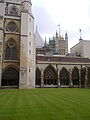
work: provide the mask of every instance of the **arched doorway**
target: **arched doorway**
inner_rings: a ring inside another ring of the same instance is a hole
[[[38,67],[36,70],[36,78],[35,85],[41,85],[41,72]]]
[[[57,85],[57,74],[53,66],[49,65],[44,71],[44,85]]]
[[[60,72],[60,85],[69,85],[69,73],[66,68],[63,67],[61,71]]]
[[[19,71],[18,71],[13,67],[11,67],[9,68],[3,72],[2,77],[2,86],[19,86]]]
[[[72,71],[72,79],[73,85],[79,85],[79,70],[76,66]]]

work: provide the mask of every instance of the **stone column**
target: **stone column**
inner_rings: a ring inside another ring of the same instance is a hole
[[[1,40],[0,45],[0,88],[1,86],[2,82],[1,84],[2,80],[2,70],[3,66],[2,68],[3,63],[2,65],[3,57],[3,45],[4,33],[3,29],[1,29],[0,30],[0,42]],[[3,28],[3,26],[1,27]],[[3,25],[3,24],[2,23],[2,25]]]
[[[43,73],[43,69],[41,67],[41,88],[44,88],[44,78]]]
[[[0,89],[1,87],[1,79],[2,73],[1,75],[2,71],[1,72],[2,69],[0,65]]]
[[[20,67],[19,75],[20,73],[19,78],[19,89],[27,89],[27,70],[24,69],[26,68]]]
[[[72,76],[72,69],[69,69],[69,87],[73,87]]]
[[[85,88],[89,87],[88,86],[88,67],[86,65],[86,71],[85,82]]]
[[[81,67],[79,70],[79,86],[81,89]]]
[[[60,77],[59,72],[59,68],[57,68],[57,77],[58,85],[58,89],[60,86]]]
[[[2,54],[0,57],[0,86],[1,88],[1,84],[2,74]]]

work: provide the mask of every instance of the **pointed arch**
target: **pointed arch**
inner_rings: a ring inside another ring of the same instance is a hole
[[[79,85],[79,69],[75,66],[73,70],[72,71],[72,79],[73,85]]]
[[[14,65],[12,64],[8,66],[3,69],[2,72],[4,72],[8,69],[12,67],[16,69],[17,71],[21,70]]]
[[[63,67],[60,72],[60,84],[63,85],[69,85],[69,74],[68,70],[64,67]]]
[[[47,85],[57,85],[57,74],[54,67],[52,65],[48,65],[44,71],[44,84]]]
[[[10,42],[15,42],[16,44],[16,40],[15,39],[11,37],[11,38],[7,40],[6,44]]]
[[[37,66],[36,73],[36,78],[35,85],[41,85],[41,72],[39,68]]]
[[[6,67],[4,71],[3,69],[2,78],[2,84],[1,82],[2,86],[19,86],[19,71],[12,66],[13,67],[7,67],[7,70]]]
[[[8,60],[16,60],[18,56],[17,53],[17,46],[15,40],[12,38],[8,40],[6,44],[5,55],[5,59]]]

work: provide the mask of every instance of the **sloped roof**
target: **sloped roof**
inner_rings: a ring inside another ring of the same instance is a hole
[[[40,48],[44,47],[44,42],[38,31],[36,29],[35,35],[36,47],[36,48]]]
[[[63,57],[49,56],[36,56],[36,60],[39,61],[48,61],[49,59],[49,62],[63,62],[76,63],[74,62],[79,63],[81,63],[79,62],[84,63],[90,63],[90,59],[89,58],[75,57]]]

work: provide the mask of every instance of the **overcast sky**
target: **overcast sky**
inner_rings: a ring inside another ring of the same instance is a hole
[[[38,30],[43,39],[46,37],[47,37],[47,42],[49,37],[53,37],[53,35],[55,35],[56,30],[58,30],[59,29],[57,25],[60,24],[61,31],[61,35],[65,36],[64,35],[66,31],[67,31],[69,39],[69,48],[73,46],[74,45],[79,42],[79,35],[80,37],[79,29],[83,30],[82,31],[82,38],[85,40],[90,40],[90,0],[32,0],[32,8],[33,14],[35,18],[35,27],[36,25],[38,26]]]

